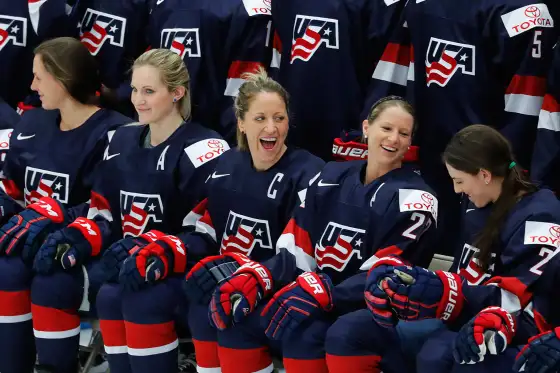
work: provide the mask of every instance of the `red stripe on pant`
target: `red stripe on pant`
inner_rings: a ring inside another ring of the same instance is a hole
[[[309,372],[318,373],[329,373],[325,359],[318,359],[306,360],[285,358],[283,360],[284,367],[287,373],[311,373]]]
[[[267,347],[263,347],[252,349],[235,349],[219,346],[218,351],[219,359],[222,370],[222,373],[248,373],[257,372],[271,365],[272,361]]]
[[[220,368],[220,362],[218,354],[218,343],[214,341],[200,341],[193,338],[192,340],[195,348],[196,358],[198,366],[205,368]]]
[[[33,328],[38,331],[47,332],[58,332],[69,331],[78,328],[80,325],[80,319],[76,310],[64,310],[41,306],[33,304],[31,306],[33,321]]]
[[[143,349],[161,347],[168,345],[177,340],[177,336],[175,330],[175,326],[173,321],[155,324],[139,324],[125,321],[125,325],[127,346],[130,348],[139,349]]]
[[[339,356],[327,354],[326,359],[329,373],[345,373],[349,371],[350,366],[352,373],[381,373],[380,363],[381,357],[376,355],[362,356]]]
[[[100,327],[103,339],[104,345],[110,347],[116,347],[127,346],[125,325],[124,320],[100,320]]]
[[[27,314],[31,312],[30,290],[23,290],[21,291],[0,291],[0,316],[18,316]]]

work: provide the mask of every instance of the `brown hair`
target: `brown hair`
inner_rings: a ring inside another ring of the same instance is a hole
[[[374,103],[370,109],[367,119],[367,121],[371,124],[386,110],[392,107],[398,107],[400,108],[412,116],[413,120],[412,136],[416,129],[415,113],[413,107],[403,98],[399,96],[388,96],[381,99]],[[366,136],[362,135],[362,142],[365,143],[367,142],[365,137]]]
[[[499,132],[491,127],[483,125],[471,125],[458,132],[449,142],[442,156],[445,163],[456,169],[471,175],[477,175],[481,169],[488,170],[493,176],[504,177],[500,196],[492,206],[490,214],[482,231],[476,239],[474,244],[479,250],[477,257],[483,269],[487,270],[489,265],[493,248],[498,241],[503,224],[511,210],[519,200],[523,194],[536,191],[537,187],[529,181],[521,167],[517,165],[509,141]]]
[[[252,101],[258,93],[265,92],[278,94],[284,102],[286,109],[289,115],[289,94],[279,83],[269,77],[263,67],[259,67],[257,71],[253,73],[245,73],[242,77],[246,80],[239,89],[239,92],[234,102],[234,109],[236,117],[240,120],[244,120],[246,114]],[[246,151],[249,149],[246,135],[237,126],[237,145],[238,149]]]
[[[92,56],[84,45],[76,39],[69,37],[61,37],[45,41],[35,48],[34,53],[41,57],[42,62],[47,72],[50,74],[63,85],[71,97],[83,104],[99,104],[99,99],[97,95],[101,87],[101,77],[96,59]]]
[[[168,49],[160,48],[147,51],[137,58],[132,66],[132,70],[141,66],[151,66],[159,70],[160,74],[160,79],[167,88],[169,93],[181,86],[185,88],[185,94],[177,102],[180,114],[185,120],[190,118],[191,114],[190,79],[190,75],[184,62],[180,56]]]

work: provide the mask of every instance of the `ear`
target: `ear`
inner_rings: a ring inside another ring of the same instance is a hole
[[[482,180],[485,184],[489,184],[492,180],[492,176],[491,172],[485,169],[480,169],[479,174]]]
[[[181,98],[185,96],[186,88],[182,86],[175,88],[172,92],[173,96],[177,101],[181,99]]]
[[[370,125],[367,119],[362,122],[362,128],[363,136],[366,137],[367,137],[368,130]]]
[[[245,129],[244,121],[239,118],[237,118],[237,125],[240,131],[244,133],[246,132]]]

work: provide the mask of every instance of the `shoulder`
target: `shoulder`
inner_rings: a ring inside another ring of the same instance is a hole
[[[496,1],[484,0],[485,8],[489,10],[495,10],[495,12],[510,38],[526,32],[534,28],[550,28],[554,27],[554,21],[548,6],[544,1],[536,3],[530,0],[504,0]]]
[[[366,161],[357,161],[345,161],[341,162],[333,161],[326,163],[323,168],[320,175],[321,180],[331,182],[331,183],[335,181],[339,182],[345,179],[350,175],[360,172],[362,168],[366,165]]]
[[[286,171],[287,173],[297,175],[305,175],[309,174],[314,175],[321,171],[325,164],[325,162],[320,158],[303,149],[292,149],[288,148],[287,153],[282,161],[282,165],[280,168]]]
[[[112,110],[104,109],[100,109],[102,110],[101,114],[98,118],[98,122],[106,128],[110,130],[118,128],[122,126],[134,123],[134,120],[118,112]]]
[[[185,155],[196,169],[201,166],[216,159],[230,149],[229,145],[219,134],[196,123],[189,123],[185,125],[191,127],[187,129],[188,133],[183,144]]]
[[[252,17],[271,16],[271,0],[228,0],[232,5],[236,5],[241,9],[240,13],[248,17]]]

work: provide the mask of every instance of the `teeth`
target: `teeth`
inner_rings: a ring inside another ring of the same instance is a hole
[[[393,152],[397,150],[396,148],[386,146],[382,146],[382,148],[386,149],[385,150]]]
[[[262,138],[261,139],[261,140],[266,141],[275,141],[278,139],[275,137],[264,137]]]

